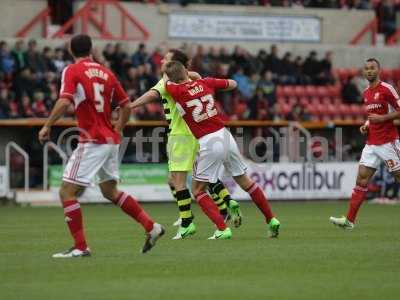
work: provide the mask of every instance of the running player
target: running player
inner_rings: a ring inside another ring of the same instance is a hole
[[[345,229],[353,229],[355,220],[359,209],[365,198],[368,188],[368,184],[383,160],[396,181],[400,182],[400,145],[398,131],[392,120],[400,118],[400,106],[399,97],[395,89],[389,84],[381,81],[379,76],[380,70],[380,64],[376,58],[370,58],[365,62],[364,69],[364,76],[369,81],[369,86],[363,93],[365,107],[368,114],[368,119],[364,125],[360,127],[360,132],[367,135],[367,141],[361,156],[356,182],[356,186],[354,187],[346,217],[330,217],[330,221],[334,224]]]
[[[168,157],[168,166],[170,174],[170,180],[169,185],[172,193],[178,205],[181,222],[176,235],[173,239],[182,239],[195,233],[196,229],[195,224],[192,222],[193,216],[191,209],[191,196],[186,184],[187,173],[192,171],[193,164],[198,148],[198,142],[180,115],[176,108],[175,103],[169,94],[165,89],[165,83],[162,78],[154,87],[131,104],[132,109],[153,101],[161,100],[163,105],[166,118],[169,124],[167,149]],[[229,193],[220,180],[215,183],[210,185],[210,191],[221,213],[226,220],[228,216],[227,207],[228,205],[235,227],[240,226],[242,218],[239,206],[237,202],[232,200]],[[162,62],[163,65],[170,61],[178,61],[187,67],[189,63],[188,55],[177,49],[170,49],[166,54]],[[194,72],[190,72],[191,78],[201,78],[198,74]]]
[[[193,186],[192,191],[195,197],[203,211],[218,228],[210,239],[230,239],[232,234],[230,229],[225,223],[216,206],[206,192],[209,184],[217,182],[219,172],[223,166],[241,188],[248,192],[251,198],[264,215],[271,231],[271,237],[278,237],[280,224],[274,216],[265,195],[259,186],[246,175],[246,167],[243,161],[237,145],[232,135],[225,127],[215,106],[214,90],[230,90],[235,88],[237,84],[234,80],[208,78],[191,81],[185,68],[180,62],[170,61],[164,67],[164,72],[169,79],[166,83],[166,88],[176,103],[177,108],[193,134],[199,142],[199,149],[194,166],[193,175]]]
[[[94,177],[98,175],[100,188],[104,197],[121,207],[123,211],[142,225],[146,232],[146,240],[141,252],[145,253],[155,245],[156,241],[164,232],[163,227],[152,220],[133,197],[117,189],[117,183],[119,179],[118,158],[120,139],[120,134],[129,119],[131,110],[128,105],[129,101],[128,97],[113,73],[103,66],[93,61],[91,57],[92,43],[91,38],[86,35],[75,35],[70,42],[70,51],[74,58],[75,63],[66,67],[62,74],[62,82],[59,99],[52,111],[50,116],[39,133],[39,140],[43,142],[49,139],[52,125],[65,113],[71,103],[74,105],[80,134],[79,143],[69,160],[64,171],[62,184],[59,193],[64,209],[65,219],[74,241],[74,247],[64,252],[54,254],[53,258],[66,258],[90,256],[90,251],[85,238],[81,209],[77,197],[80,192],[89,185]],[[121,108],[120,117],[114,129],[111,124],[111,104],[112,100],[116,101]]]

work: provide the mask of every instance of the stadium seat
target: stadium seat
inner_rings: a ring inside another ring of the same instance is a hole
[[[316,89],[316,90],[318,97],[323,98],[328,96],[329,95],[328,88],[324,86],[318,86]]]
[[[333,99],[333,103],[336,105],[338,105],[342,104],[343,100],[342,102],[342,98],[338,97],[336,97]]]
[[[286,104],[287,102],[286,98],[284,97],[279,97],[277,98],[277,102],[280,106],[282,104]]]
[[[313,96],[315,97],[312,97],[310,102],[314,105],[319,105],[321,102],[319,97]]]
[[[292,106],[288,104],[283,103],[279,105],[281,113],[285,116],[287,116],[291,110],[292,108]]]
[[[381,80],[385,81],[389,81],[393,80],[393,71],[394,70],[385,68],[381,70],[380,76]]]
[[[288,100],[288,104],[292,106],[297,103],[298,103],[298,98],[294,97],[289,97]]]
[[[302,105],[304,107],[308,107],[310,103],[309,98],[307,97],[301,97],[299,100],[300,105]]]
[[[321,102],[323,103],[321,104],[328,105],[329,105],[333,103],[332,99],[329,97],[323,97]]]
[[[332,85],[327,87],[328,96],[332,98],[339,97],[341,94],[341,85],[337,85],[339,84],[335,85]]]
[[[303,86],[295,86],[294,89],[295,95],[300,98],[301,97],[302,97],[306,96],[306,88]]]
[[[284,96],[288,97],[292,97],[295,96],[295,90],[293,86],[287,85],[285,86],[283,86],[283,92]]]
[[[279,85],[280,86],[277,86],[276,90],[276,94],[277,98],[284,97],[283,87]]]
[[[306,96],[310,97],[314,97],[318,95],[317,94],[316,87],[311,85],[307,86],[306,87]]]

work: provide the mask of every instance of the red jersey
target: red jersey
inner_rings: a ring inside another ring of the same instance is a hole
[[[393,111],[394,110],[400,110],[399,103],[399,97],[395,89],[389,83],[381,82],[375,87],[369,87],[364,91],[363,95],[367,113],[370,114],[375,114],[384,115]],[[399,138],[397,129],[392,120],[381,123],[369,123],[367,144],[374,145],[379,145],[391,142]]]
[[[111,103],[113,99],[121,106],[128,104],[129,99],[115,75],[107,68],[87,58],[68,66],[63,70],[62,77],[62,83],[60,93],[60,98],[67,98],[74,104],[78,125],[80,129],[80,142],[88,142],[100,144],[120,144],[120,134],[114,130],[111,123],[111,114],[112,112]]]
[[[217,131],[224,127],[224,124],[215,106],[214,93],[215,89],[226,89],[229,84],[227,79],[206,78],[179,84],[177,84],[167,80],[166,89],[175,101],[178,109],[194,136],[198,139],[206,135]]]

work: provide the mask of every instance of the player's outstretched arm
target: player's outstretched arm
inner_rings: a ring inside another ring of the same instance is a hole
[[[150,90],[148,91],[133,102],[129,104],[129,107],[132,109],[136,108],[151,102],[156,101],[160,98],[158,92],[154,90]]]
[[[235,89],[237,87],[237,83],[236,81],[232,79],[228,79],[228,87],[222,90],[227,91],[229,91]]]
[[[202,78],[200,74],[196,72],[192,71],[188,71],[188,75],[191,80],[195,80],[200,79]]]
[[[58,119],[65,114],[68,108],[71,103],[71,101],[65,98],[60,98],[56,103],[49,117],[40,131],[38,137],[40,142],[42,143],[48,140],[49,141],[51,128]]]

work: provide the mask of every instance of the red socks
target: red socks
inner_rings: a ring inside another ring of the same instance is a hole
[[[350,222],[354,223],[358,211],[361,205],[365,198],[368,189],[369,188],[360,186],[356,186],[353,190],[349,206],[348,215],[347,213],[347,218]]]
[[[221,231],[226,229],[227,228],[223,218],[219,212],[218,208],[208,194],[204,192],[201,192],[194,196],[203,211],[208,217],[217,227]]]
[[[127,214],[133,218],[142,225],[146,232],[150,232],[153,228],[154,221],[153,223],[153,221],[147,214],[135,199],[131,196],[124,192],[121,192],[117,198],[115,204],[116,204],[121,207],[122,210]]]
[[[262,212],[266,219],[267,223],[271,222],[270,221],[274,216],[272,212],[268,201],[264,193],[261,189],[257,184],[253,182],[253,183],[247,190],[247,192],[250,196],[252,200]]]
[[[75,243],[74,248],[81,250],[86,250],[87,246],[84,232],[83,227],[82,215],[80,205],[77,200],[73,199],[74,200],[68,200],[63,202],[65,221],[66,221],[71,234],[73,238]]]

